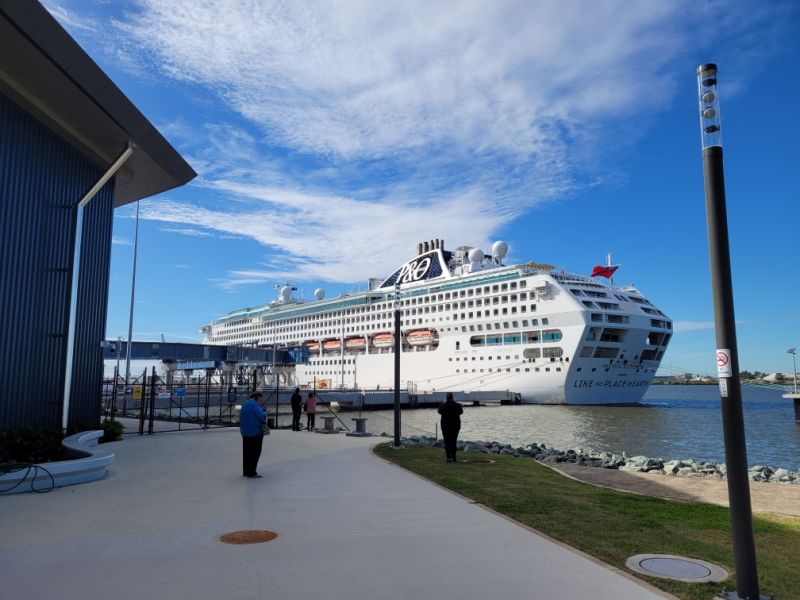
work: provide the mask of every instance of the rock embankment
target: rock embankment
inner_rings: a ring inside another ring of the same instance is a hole
[[[587,466],[625,471],[653,472],[682,477],[709,477],[719,479],[726,479],[726,464],[689,459],[685,460],[667,460],[642,456],[629,456],[580,448],[570,449],[564,451],[549,447],[544,444],[532,443],[524,447],[515,447],[497,442],[471,441],[458,441],[458,451],[470,451],[488,454],[501,454],[531,458],[546,463],[560,463],[565,462]],[[767,482],[800,485],[800,470],[794,471],[783,468],[775,468],[765,465],[756,465],[749,468],[749,477],[751,481]],[[407,447],[424,445],[428,446],[443,447],[443,441],[428,436],[412,436],[401,439],[401,445]]]

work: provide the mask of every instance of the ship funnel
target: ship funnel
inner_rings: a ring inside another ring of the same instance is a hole
[[[423,244],[424,243],[420,242],[417,245],[417,255],[421,255],[423,252]]]

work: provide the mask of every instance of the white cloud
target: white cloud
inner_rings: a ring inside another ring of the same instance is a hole
[[[232,107],[286,147],[345,159],[395,156],[438,147],[470,155],[498,152],[526,160],[559,152],[564,137],[580,136],[583,123],[629,112],[634,93],[647,90],[647,111],[668,100],[672,83],[660,68],[679,51],[682,35],[671,18],[681,11],[682,4],[618,1],[587,4],[580,3],[511,1],[488,3],[479,0],[431,3],[423,0],[379,3],[369,1],[294,3],[147,0],[119,28],[143,46],[164,71],[176,79],[212,86]]]
[[[132,243],[127,238],[123,238],[115,236],[113,236],[112,239],[112,244],[115,245],[132,245]]]
[[[405,198],[395,198],[393,203],[374,203],[345,197],[314,195],[297,191],[217,181],[219,191],[247,199],[252,203],[232,217],[221,209],[202,208],[188,203],[165,200],[141,202],[140,218],[213,229],[253,239],[278,251],[275,258],[258,268],[237,270],[218,283],[226,287],[280,280],[348,282],[389,275],[399,261],[411,257],[416,241],[438,238],[460,243],[466,240],[486,248],[490,245],[484,232],[495,230],[505,217],[495,214],[493,207],[482,202],[480,196],[467,193],[440,198],[434,205],[422,204]],[[168,227],[163,230],[185,232],[181,227]]]
[[[69,10],[63,6],[51,0],[43,0],[43,3],[47,10],[66,28],[72,30],[77,30],[87,32],[95,32],[99,29],[97,23],[92,19],[79,15],[74,12]]]
[[[163,227],[159,231],[170,233],[175,233],[180,235],[184,235],[192,237],[214,237],[214,233],[208,231],[204,231],[192,228]]]
[[[199,193],[192,201],[147,203],[143,218],[172,223],[177,234],[200,236],[249,237],[276,252],[261,265],[245,264],[219,283],[228,287],[284,278],[346,282],[386,274],[409,255],[416,240],[438,238],[485,247],[508,224],[535,205],[617,176],[602,171],[603,159],[646,134],[649,117],[669,103],[677,85],[671,65],[686,56],[687,47],[712,43],[727,32],[747,35],[749,20],[734,18],[747,10],[749,19],[763,21],[768,9],[719,1],[707,3],[610,0],[591,2],[485,0],[375,2],[371,0],[288,2],[206,0],[140,0],[117,21],[104,47],[125,67],[146,79],[165,76],[190,85],[198,104],[210,103],[203,114],[230,115],[215,122],[193,122],[191,112],[160,126],[200,174],[193,185]],[[712,30],[707,27],[713,13],[729,15]]]

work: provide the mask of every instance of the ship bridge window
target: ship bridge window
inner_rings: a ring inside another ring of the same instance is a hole
[[[608,322],[611,323],[621,324],[625,324],[629,323],[629,316],[625,315],[619,315],[607,314],[606,317]]]
[[[578,296],[584,295],[583,294],[583,292],[581,290],[577,289],[570,289],[570,291],[573,295]]]
[[[596,308],[596,306],[593,302],[585,300],[583,300],[582,303],[585,307],[590,308]],[[602,321],[602,316],[601,319]]]
[[[621,310],[620,305],[616,303],[597,302],[597,304],[601,309],[608,310]]]
[[[551,329],[542,331],[542,342],[549,342],[560,341],[563,337],[562,331],[558,329]]]
[[[591,321],[594,322],[602,322],[603,320],[603,315],[598,313],[592,313],[591,316]]]
[[[606,328],[603,332],[601,336],[600,341],[605,342],[614,342],[616,343],[624,341],[627,331],[620,329]]]
[[[485,345],[486,341],[484,336],[472,336],[470,339],[470,345],[473,346],[481,346]]]
[[[538,343],[541,338],[541,331],[528,331],[522,333],[522,339],[523,343]]]
[[[600,346],[596,348],[595,347],[594,358],[609,359],[614,359],[618,356],[619,348],[613,347],[604,347]]]

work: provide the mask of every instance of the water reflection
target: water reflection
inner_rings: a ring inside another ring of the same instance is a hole
[[[717,386],[653,386],[646,394],[641,407],[586,407],[537,405],[490,407],[466,407],[462,420],[462,439],[496,441],[517,446],[536,442],[562,449],[578,447],[633,455],[640,454],[665,458],[694,458],[700,460],[724,461],[724,448]],[[781,390],[744,387],[743,393],[749,464],[767,464],[794,469],[800,468],[800,425],[795,424],[792,401],[781,398]],[[435,409],[405,410],[402,415],[403,435],[434,435],[438,418]],[[393,431],[392,411],[367,412],[369,430],[376,433]]]

